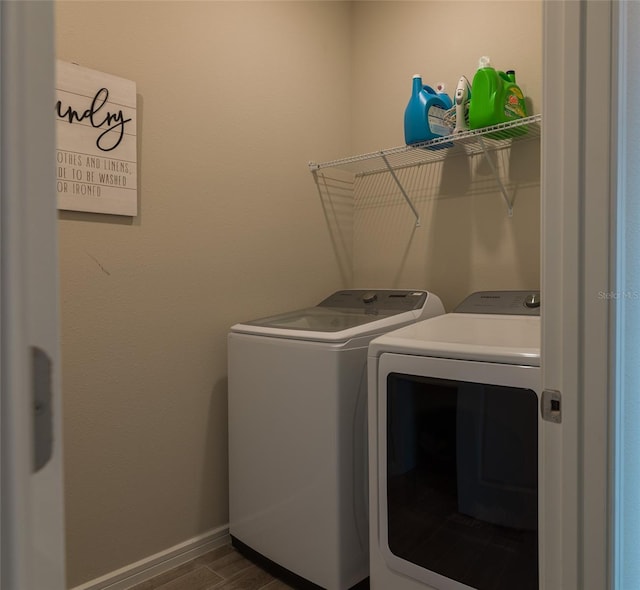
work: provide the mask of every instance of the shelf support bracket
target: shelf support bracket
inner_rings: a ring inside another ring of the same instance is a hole
[[[380,155],[393,179],[399,188],[402,195],[407,203],[411,209],[416,219],[416,227],[420,227],[420,218],[418,212],[412,202],[398,178],[389,162],[385,153],[380,151]]]
[[[508,209],[508,216],[513,217],[513,200],[510,199],[503,183],[493,161],[492,161],[483,138],[478,136],[479,143],[482,149],[482,152],[492,172],[501,192]]]

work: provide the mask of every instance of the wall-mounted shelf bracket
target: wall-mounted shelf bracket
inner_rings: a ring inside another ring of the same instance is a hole
[[[497,183],[507,207],[509,217],[512,217],[515,198],[515,191],[511,198],[489,153],[511,146],[513,142],[527,141],[540,138],[542,115],[538,114],[529,117],[474,130],[468,130],[444,137],[439,137],[419,144],[407,145],[321,163],[309,162],[309,168],[315,176],[317,171],[328,168],[342,169],[353,174],[355,178],[381,173],[389,173],[416,218],[416,226],[420,226],[419,214],[397,176],[396,171],[443,160],[450,151],[470,156],[482,154],[485,158]]]
[[[398,187],[402,195],[407,203],[411,209],[416,219],[416,227],[420,227],[420,219],[419,214],[398,178],[386,155],[381,150],[380,155],[384,162],[391,176]]]
[[[509,218],[513,216],[513,206],[515,198],[515,192],[512,198],[509,198],[509,196],[494,163],[491,158],[488,150],[483,138],[479,135],[478,140],[482,149],[482,153],[490,168],[507,206]]]

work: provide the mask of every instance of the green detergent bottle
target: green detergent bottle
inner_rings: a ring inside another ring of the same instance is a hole
[[[480,58],[479,67],[473,79],[471,91],[471,99],[469,107],[469,125],[471,129],[477,129],[523,118],[527,116],[526,107],[523,93],[515,81],[515,72],[511,70],[507,72],[497,71],[492,67],[489,57],[484,56]],[[497,137],[521,135],[527,132],[526,125],[493,135]]]

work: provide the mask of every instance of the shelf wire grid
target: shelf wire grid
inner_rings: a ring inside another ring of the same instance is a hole
[[[309,162],[309,169],[313,172],[331,168],[349,171],[357,177],[389,171],[389,167],[395,170],[443,160],[447,157],[455,155],[473,155],[488,151],[508,148],[515,141],[528,141],[540,138],[542,114],[528,117],[479,129],[465,131],[412,145],[406,145],[350,157],[319,163]]]

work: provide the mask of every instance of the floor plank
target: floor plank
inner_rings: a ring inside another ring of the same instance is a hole
[[[229,544],[215,549],[175,568],[150,579],[132,586],[128,590],[286,590],[292,588],[260,568],[244,557]]]

